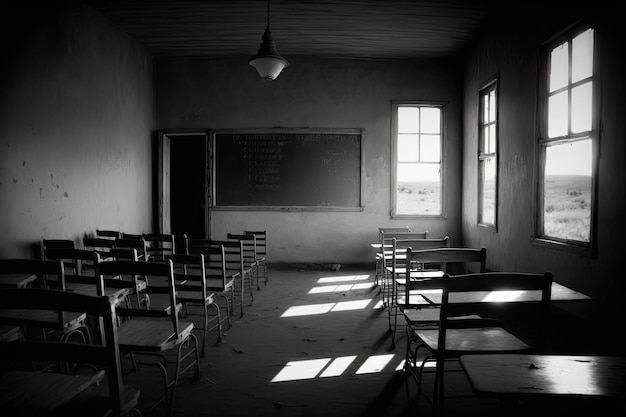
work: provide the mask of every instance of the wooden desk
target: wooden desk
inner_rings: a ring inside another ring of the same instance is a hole
[[[586,396],[626,400],[626,357],[608,356],[546,355],[507,354],[491,354],[487,355],[465,355],[460,357],[460,362],[475,393],[479,395],[497,397],[503,399],[521,399],[539,396]]]
[[[31,274],[12,274],[0,274],[0,288],[25,288],[31,283],[38,279],[37,275]]]
[[[474,292],[456,293],[451,294],[449,299],[450,303],[459,302],[522,302],[539,301],[540,296],[538,291],[493,291],[491,292],[479,291]],[[584,294],[564,286],[556,282],[552,282],[551,299],[552,302],[590,301],[592,298]],[[430,290],[423,295],[433,304],[437,305],[441,303],[441,290]]]

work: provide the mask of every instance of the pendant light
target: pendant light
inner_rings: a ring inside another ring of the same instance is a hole
[[[276,79],[284,68],[289,65],[288,61],[281,57],[278,52],[274,43],[270,29],[270,0],[267,1],[267,25],[264,33],[262,37],[262,43],[259,48],[258,53],[249,60],[249,64],[254,67],[263,79],[269,81]]]

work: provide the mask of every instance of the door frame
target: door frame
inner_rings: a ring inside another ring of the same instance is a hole
[[[209,206],[211,196],[210,193],[210,172],[209,147],[210,129],[169,129],[158,131],[158,171],[157,175],[158,187],[158,201],[157,199],[158,214],[157,225],[160,233],[171,233],[171,196],[170,192],[171,178],[171,141],[177,136],[197,136],[205,141],[205,154],[204,201],[203,205],[204,211],[205,238],[210,237],[210,227]]]

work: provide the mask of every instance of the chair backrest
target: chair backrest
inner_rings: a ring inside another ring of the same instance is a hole
[[[268,252],[267,243],[268,245],[267,238],[267,231],[263,230],[264,231],[254,230],[245,230],[243,233],[247,235],[251,234],[256,236],[256,245],[257,255],[261,258],[267,258]]]
[[[406,253],[406,258],[410,260],[411,264],[427,265],[452,274],[478,272],[486,272],[486,248],[437,247],[435,248],[419,249],[419,246],[413,247],[408,241],[409,246],[405,247]],[[448,269],[452,266],[456,267],[454,273]],[[400,244],[404,245],[404,241]]]
[[[177,254],[174,234],[154,233],[143,234],[143,237],[146,242],[149,258],[154,261],[163,260],[168,255],[172,255]]]
[[[113,247],[109,253],[111,260],[124,260],[139,261],[139,257],[138,254],[137,249],[133,248],[117,247]]]
[[[94,285],[96,289],[96,294],[100,296],[104,296],[104,287],[98,284],[103,284],[95,279],[95,267],[100,261],[100,256],[98,252],[84,249],[68,249],[59,248],[55,249],[47,249],[44,254],[46,260],[61,260],[65,265],[70,265],[65,267],[65,282],[80,283]]]
[[[141,233],[133,233],[121,232],[121,234],[120,238],[123,239],[140,239],[144,238],[144,235]]]
[[[121,260],[117,261],[101,262],[98,266],[97,271],[99,279],[104,280],[106,276],[149,276],[151,283],[156,282],[159,284],[153,285],[147,285],[146,290],[147,294],[163,294],[167,295],[169,305],[169,309],[160,309],[150,310],[138,308],[127,308],[117,307],[118,316],[130,317],[137,316],[156,316],[169,318],[172,324],[172,328],[175,335],[180,336],[179,315],[177,314],[178,308],[174,275],[173,262],[169,260],[162,262],[138,262],[130,260]]]
[[[40,281],[40,285],[44,288],[53,287],[61,290],[65,290],[65,267],[62,261],[55,260],[25,259],[16,258],[18,259],[0,259],[0,274],[27,274],[36,275]]]
[[[96,232],[96,237],[106,238],[115,240],[122,237],[122,233],[120,231],[114,230],[107,230],[97,229]]]
[[[83,237],[83,248],[87,250],[98,251],[102,255],[104,255],[112,249],[115,245],[115,241],[114,239],[98,237]]]
[[[462,265],[464,269],[474,266],[478,270],[472,272],[486,272],[486,248],[474,249],[476,248],[454,248],[444,247],[427,249],[415,250],[410,245],[405,248],[406,254],[401,261],[404,272],[416,269],[424,270],[424,265],[431,267],[436,267],[436,269],[447,273],[449,264]],[[441,288],[440,277],[429,275],[424,275],[421,279],[407,280],[406,301],[407,305],[417,305],[422,304],[421,291],[436,288]],[[468,269],[464,272],[471,272]]]
[[[44,252],[48,249],[57,248],[72,249],[76,247],[74,241],[69,239],[43,239],[41,247],[41,259],[45,259]]]
[[[75,248],[75,243],[73,240],[65,239],[43,239],[42,242],[42,248],[43,250],[53,248]]]
[[[252,234],[240,234],[228,233],[226,239],[236,241],[241,241],[243,245],[242,249],[244,253],[242,253],[244,264],[249,265],[256,263],[258,258],[257,245],[257,240],[256,235]]]
[[[187,254],[192,254],[203,253],[204,247],[217,246],[217,247],[222,246],[224,249],[224,260],[226,272],[240,274],[243,280],[245,272],[243,253],[243,241],[215,240],[188,238],[185,234],[185,245]]]
[[[85,313],[99,320],[102,332],[98,344],[81,344],[66,342],[59,342],[36,340],[26,340],[0,344],[0,357],[8,361],[44,361],[53,363],[66,361],[76,364],[90,364],[100,369],[105,368],[109,395],[108,403],[113,415],[121,415],[124,398],[124,387],[121,368],[121,362],[118,344],[117,325],[114,304],[106,297],[97,297],[65,291],[26,288],[28,289],[0,289],[0,304],[2,308],[29,311],[36,310],[63,310],[69,312]],[[52,264],[59,264],[59,262],[47,261]],[[4,320],[0,316],[0,323]]]
[[[385,257],[384,264],[386,266],[390,266],[393,268],[404,268],[405,264],[404,260],[407,248],[411,248],[414,250],[422,249],[447,248],[450,246],[450,238],[446,236],[442,238],[423,238],[418,235],[420,234],[408,233],[403,233],[401,234],[394,234],[391,238],[391,260]],[[425,263],[417,264],[413,263],[413,268],[417,267],[424,269],[426,265]]]
[[[180,254],[165,255],[165,260],[171,260],[173,264],[175,277],[176,286],[178,291],[196,291],[201,293],[203,300],[207,299],[205,254],[196,254],[192,255]],[[214,251],[219,254],[219,248],[211,248],[210,251]]]
[[[121,248],[136,249],[138,257],[140,261],[150,261],[150,256],[147,249],[147,245],[145,240],[141,237],[142,238],[119,238],[115,240],[115,248]]]
[[[382,242],[383,236],[385,234],[402,233],[406,233],[411,232],[411,228],[409,226],[406,226],[402,227],[379,227],[378,231],[379,237],[379,242],[383,243]],[[423,237],[427,239],[428,236]]]
[[[542,273],[498,272],[487,272],[456,275],[445,274],[442,280],[443,288],[441,303],[439,342],[439,348],[445,350],[446,334],[447,329],[471,326],[473,321],[463,320],[454,320],[455,317],[479,314],[484,317],[486,312],[497,311],[499,316],[503,310],[508,316],[515,314],[516,327],[524,327],[522,340],[533,346],[536,351],[542,351],[546,343],[546,331],[549,320],[552,280],[552,274],[548,272]],[[513,329],[512,334],[518,333]]]

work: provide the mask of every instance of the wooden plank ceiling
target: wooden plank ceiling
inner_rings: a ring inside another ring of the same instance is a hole
[[[452,56],[462,53],[486,23],[493,10],[489,1],[439,0],[426,1],[412,0],[272,0],[270,4],[270,27],[279,53],[285,57],[311,57],[365,59],[406,60],[428,57]],[[120,1],[92,0],[89,4],[141,44],[157,58],[251,56],[256,53],[266,26],[267,4],[265,0],[171,1]]]

